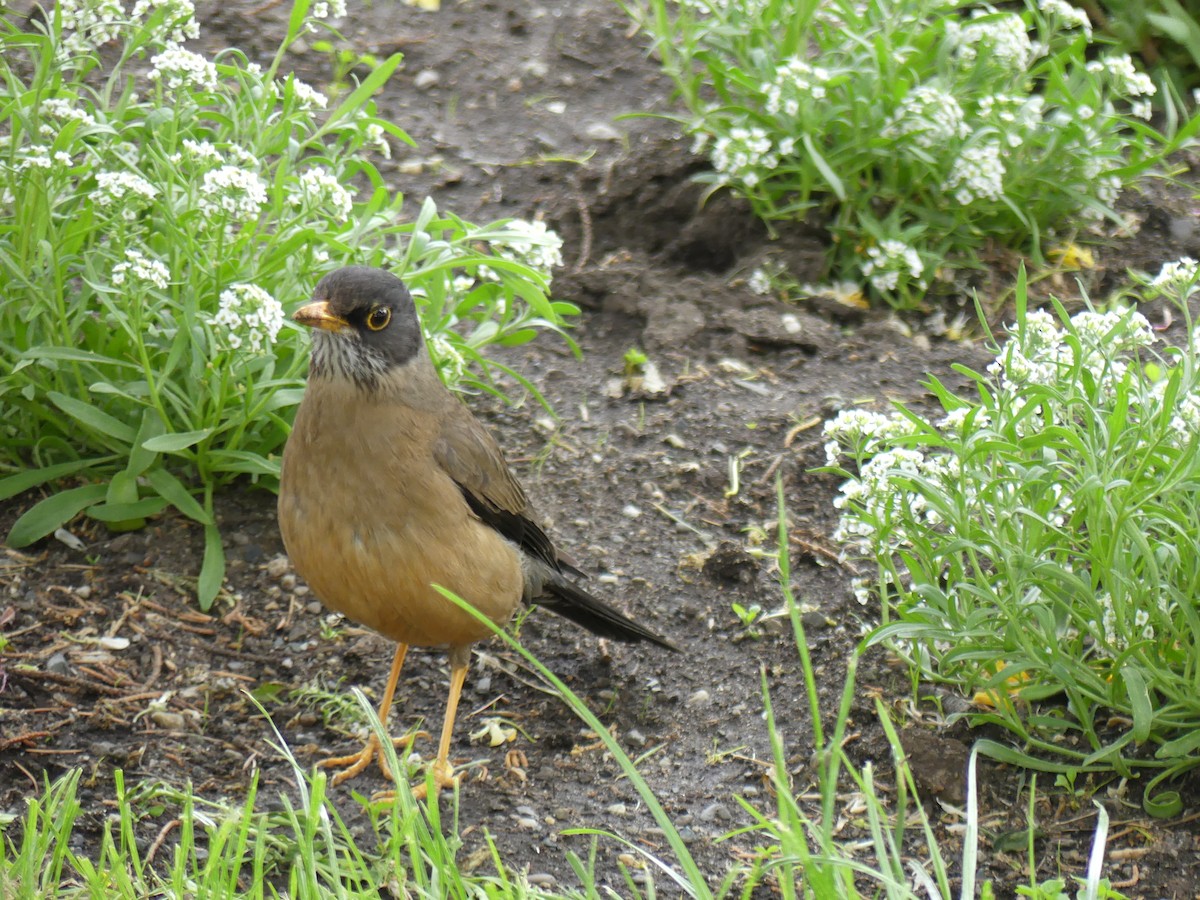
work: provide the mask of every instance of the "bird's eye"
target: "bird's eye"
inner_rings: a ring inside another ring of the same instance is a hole
[[[388,307],[382,306],[376,306],[370,312],[366,320],[367,327],[371,330],[376,332],[381,330],[389,324],[391,317],[391,311]]]

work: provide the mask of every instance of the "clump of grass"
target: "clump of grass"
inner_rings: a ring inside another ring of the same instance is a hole
[[[550,269],[561,262],[561,241],[542,224],[510,220],[476,226],[425,203],[402,223],[402,197],[389,191],[373,161],[411,142],[402,129],[378,116],[372,99],[402,60],[398,53],[381,62],[336,104],[283,68],[288,48],[307,32],[329,28],[328,16],[344,14],[344,4],[296,0],[284,39],[265,70],[234,48],[210,58],[179,46],[199,32],[191,0],[138,1],[128,12],[117,0],[65,0],[25,29],[13,9],[0,13],[0,280],[5,286],[0,313],[0,474],[0,499],[61,478],[86,483],[58,491],[24,515],[7,538],[12,547],[38,540],[82,512],[117,529],[134,528],[171,506],[205,528],[206,550],[199,581],[200,604],[208,606],[221,586],[224,564],[212,506],[213,490],[245,477],[270,489],[278,482],[278,453],[302,387],[306,339],[284,319],[323,274],[348,263],[385,266],[405,277],[415,297],[443,378],[452,386],[490,384],[489,346],[527,342],[541,329],[559,329],[574,306],[549,300]]]
[[[850,409],[826,424],[829,460],[849,479],[841,488],[839,536],[853,553],[877,563],[877,575],[858,585],[864,599],[878,597],[885,621],[872,640],[887,642],[910,660],[913,676],[951,682],[983,705],[971,718],[1001,725],[1020,739],[1023,751],[994,750],[1027,765],[1063,772],[1098,771],[1152,775],[1144,800],[1147,811],[1162,815],[1178,813],[1180,798],[1160,784],[1200,764],[1200,697],[1194,687],[1200,664],[1200,453],[1200,338],[1193,332],[1186,301],[1200,285],[1196,262],[1169,263],[1155,279],[1142,278],[1139,294],[1174,300],[1189,332],[1185,346],[1153,350],[1158,337],[1135,309],[1028,311],[1023,277],[1018,284],[1016,323],[985,373],[958,369],[975,387],[969,396],[929,381],[941,410],[928,416],[902,407],[889,414]]]
[[[743,195],[767,223],[802,220],[814,212],[827,217],[833,240],[828,265],[834,278],[863,282],[872,295],[897,308],[914,308],[953,269],[977,268],[981,249],[1001,245],[1039,255],[1044,241],[1105,220],[1121,221],[1113,208],[1118,197],[1169,144],[1147,124],[1157,86],[1135,68],[1128,55],[1095,44],[1086,13],[1062,0],[1032,0],[999,10],[987,4],[957,0],[835,0],[826,4],[788,0],[646,0],[626,5],[648,31],[689,115],[682,121],[713,165],[705,180]],[[1186,132],[1200,128],[1195,118]]]

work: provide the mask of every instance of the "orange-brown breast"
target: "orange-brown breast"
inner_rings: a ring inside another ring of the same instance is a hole
[[[457,485],[435,461],[432,450],[441,417],[436,409],[415,409],[392,397],[364,393],[347,382],[323,381],[310,384],[284,453],[278,516],[285,547],[296,569],[324,604],[396,641],[419,646],[465,645],[488,636],[489,630],[430,587],[437,583],[461,596],[498,624],[508,620],[520,602],[523,580],[517,548],[473,516]],[[446,402],[459,402],[447,393]]]

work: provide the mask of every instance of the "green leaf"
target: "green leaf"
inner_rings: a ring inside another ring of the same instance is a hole
[[[133,445],[136,435],[135,430],[129,425],[100,410],[87,402],[53,391],[47,394],[50,400],[61,410],[83,425],[117,440],[126,445]]]
[[[198,600],[201,610],[206,611],[211,607],[222,586],[225,573],[225,559],[219,529],[214,525],[205,525],[205,549],[197,589]]]
[[[167,453],[176,452],[192,446],[208,437],[213,431],[212,427],[194,431],[163,434],[143,441],[141,445],[144,449],[159,453]]]
[[[116,523],[120,524],[138,522],[144,524],[145,518],[158,514],[168,505],[168,501],[160,495],[132,502],[118,503],[106,503],[88,508],[87,515],[92,518],[108,523]]]
[[[68,522],[84,509],[103,499],[107,491],[107,484],[90,484],[59,492],[41,501],[18,518],[8,534],[7,542],[9,546],[18,549],[34,543]]]
[[[161,418],[154,409],[147,408],[144,412],[141,424],[137,436],[133,445],[130,449],[129,461],[125,470],[134,475],[140,475],[153,465],[157,458],[157,453],[151,449],[144,446],[146,442],[162,434],[165,428]]]
[[[1133,720],[1133,737],[1139,745],[1149,738],[1153,723],[1153,705],[1146,682],[1141,671],[1132,665],[1125,665],[1121,670],[1131,708]]]
[[[328,118],[322,131],[326,130],[339,120],[359,111],[375,92],[384,86],[404,57],[402,53],[395,53],[380,65],[374,68],[371,72]]]
[[[71,461],[18,473],[0,480],[0,502],[48,482],[74,474],[85,469],[113,461],[113,456]]]
[[[166,470],[159,467],[148,474],[147,479],[160,496],[166,500],[184,515],[204,525],[213,525],[212,518],[179,479]]]

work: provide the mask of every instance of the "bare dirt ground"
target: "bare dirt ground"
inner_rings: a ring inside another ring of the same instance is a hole
[[[534,613],[520,629],[527,646],[584,697],[634,756],[714,884],[759,843],[753,835],[717,840],[750,820],[734,798],[771,811],[759,673],[765,672],[799,794],[811,789],[811,742],[799,663],[786,620],[769,619],[751,636],[731,605],[779,610],[783,598],[769,565],[744,551],[760,534],[774,540],[775,478],[782,476],[790,521],[793,579],[829,713],[842,689],[846,658],[876,612],[855,602],[833,544],[835,479],[809,471],[823,462],[819,423],[844,406],[922,401],[922,375],[987,361],[979,345],[940,338],[921,320],[858,313],[818,299],[789,308],[749,292],[743,280],[764,257],[782,258],[799,279],[819,279],[824,237],[816,227],[770,239],[739,202],[719,195],[706,202],[690,177],[702,166],[670,120],[620,117],[622,113],[671,113],[670,88],[618,7],[606,0],[529,4],[508,0],[447,1],[433,13],[382,0],[367,7],[353,2],[342,32],[357,53],[405,53],[405,65],[378,100],[380,109],[414,136],[418,149],[399,148],[385,172],[414,205],[432,195],[442,209],[473,219],[544,216],[568,241],[554,294],[585,307],[574,334],[585,354],[580,363],[549,335],[505,358],[544,392],[560,418],[529,402],[507,407],[483,396],[471,403],[497,433],[560,545],[600,577],[592,586],[684,649],[680,656],[601,642],[546,613]],[[54,541],[0,558],[0,624],[8,646],[0,658],[0,812],[20,813],[43,779],[82,766],[86,820],[98,828],[113,798],[112,769],[131,779],[161,779],[238,802],[257,768],[264,798],[293,790],[291,769],[268,744],[273,732],[243,692],[266,694],[271,717],[304,764],[317,760],[320,747],[349,751],[357,745],[291,692],[312,683],[381,691],[392,649],[386,641],[327,615],[283,563],[272,495],[252,492],[223,497],[220,509],[229,560],[228,592],[208,616],[198,613],[187,590],[198,569],[201,535],[183,518],[164,518],[140,533],[114,535],[81,521],[82,553]],[[560,834],[567,827],[611,829],[655,853],[668,851],[628,782],[575,718],[500,644],[480,646],[463,701],[453,754],[459,762],[481,761],[490,777],[465,785],[459,821],[464,864],[491,864],[478,854],[486,827],[507,864],[568,888],[576,883],[562,850],[586,851],[586,840]],[[1138,786],[1093,785],[1115,821],[1106,872],[1130,898],[1200,897],[1200,784],[1184,783],[1185,819],[1158,823],[1143,816]],[[863,663],[854,714],[852,754],[890,784],[891,750],[875,718],[872,697],[882,695],[919,750],[915,766],[931,792],[953,801],[972,732],[939,725],[930,705],[912,714],[906,673],[877,650]],[[1100,267],[1083,275],[1098,297],[1126,270],[1200,252],[1193,193],[1159,183],[1130,202],[1144,222],[1139,236],[1096,251]],[[1002,836],[1027,827],[1028,783],[1017,771],[983,764],[984,871],[1007,896],[1029,879],[1022,851],[1004,850]],[[1083,872],[1095,819],[1092,805],[1052,796],[1047,778],[1038,783],[1038,880]],[[237,1],[199,4],[205,47],[269,57],[283,32],[286,10]],[[441,721],[447,674],[444,653],[409,654],[392,730]],[[669,389],[655,396],[609,389],[631,347],[643,348],[660,367]],[[520,726],[516,742],[496,748],[469,739],[495,716]],[[300,47],[293,65],[312,84],[331,80],[330,59]],[[606,843],[597,867],[619,894],[618,846]],[[951,816],[929,798],[951,858],[958,847]],[[1013,263],[1002,259],[978,283],[993,292],[1006,285]],[[345,817],[365,829],[365,818],[347,786],[338,790]],[[0,505],[5,529],[36,497]],[[353,785],[365,794],[384,785],[373,770]],[[740,459],[740,489],[730,492],[730,458]],[[505,753],[522,751],[528,765],[506,768]],[[82,847],[97,836],[86,829],[74,837]]]

